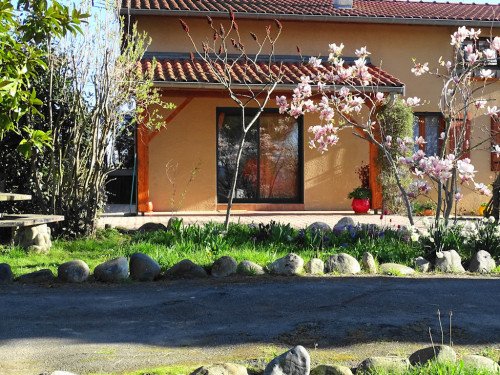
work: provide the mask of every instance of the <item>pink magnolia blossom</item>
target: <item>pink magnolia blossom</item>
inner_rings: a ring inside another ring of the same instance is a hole
[[[317,58],[313,56],[309,58],[308,64],[315,68],[321,67],[322,65],[322,59]]]
[[[411,97],[406,99],[406,104],[409,106],[418,106],[420,103],[420,98],[416,97]]]
[[[456,46],[456,47],[460,47],[465,40],[467,38],[470,36],[470,32],[465,26],[461,26],[456,32],[451,35],[451,40],[450,44]]]
[[[385,144],[387,147],[391,147],[392,143],[392,136],[388,135],[387,137],[386,135]]]
[[[467,158],[465,158],[465,159],[457,161],[457,170],[460,178],[462,182],[467,182],[465,181],[473,180],[474,177],[476,172],[473,165],[471,164],[471,160]]]
[[[376,100],[379,102],[383,101],[384,97],[384,94],[381,92],[377,92],[376,95]]]
[[[490,47],[498,52],[500,52],[500,38],[499,36],[495,36],[497,37],[494,37],[490,44]]]
[[[500,145],[496,144],[498,145],[494,145],[493,148],[492,152],[497,154],[495,155],[498,157],[500,157]]]
[[[482,195],[491,196],[492,194],[490,189],[483,183],[474,183],[475,189]]]
[[[279,113],[282,114],[286,112],[288,108],[288,104],[287,99],[284,95],[280,96],[276,96],[276,102],[279,108]]]
[[[417,63],[416,62],[414,66],[411,70],[412,73],[416,76],[420,76],[423,74],[427,73],[429,70],[428,64],[427,62],[423,64]]]
[[[477,99],[479,100],[476,100],[475,104],[474,104],[477,109],[481,109],[485,108],[486,104],[487,104],[487,100],[481,99]]]
[[[496,106],[489,107],[489,105],[485,114],[489,116],[493,117],[497,116],[500,112],[500,110],[496,108],[498,107]]]
[[[474,52],[474,45],[472,44],[468,44],[464,47],[464,51],[466,54],[470,54]]]
[[[484,55],[487,60],[492,60],[496,59],[497,52],[493,49],[486,49],[482,51]]]
[[[467,60],[471,65],[475,63],[476,63],[479,57],[477,53],[472,53],[467,56]]]
[[[456,193],[455,193],[454,197],[457,202],[461,200],[462,198],[463,200],[463,194],[462,194],[458,192]]]
[[[372,53],[368,52],[366,46],[365,46],[355,50],[355,55],[358,57],[366,57]]]
[[[480,73],[480,77],[483,78],[491,78],[493,74],[492,70],[490,69],[481,69]]]
[[[423,137],[421,136],[415,138],[415,144],[419,146],[421,146],[427,143]]]
[[[344,44],[342,43],[341,43],[338,45],[334,43],[330,43],[332,44],[329,44],[329,52],[335,55],[335,56],[339,56],[341,55],[344,48]]]

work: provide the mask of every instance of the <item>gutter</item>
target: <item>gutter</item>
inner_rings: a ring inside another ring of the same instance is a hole
[[[329,22],[354,23],[395,24],[416,25],[451,26],[468,26],[493,28],[500,27],[500,20],[495,20],[489,21],[465,19],[464,20],[456,19],[409,18],[397,17],[352,16],[322,15],[275,14],[267,13],[251,13],[235,12],[236,17],[240,19],[252,19],[256,20],[265,19],[265,20],[274,19],[296,21]],[[208,16],[216,18],[221,18],[225,15],[223,12],[203,11],[180,11],[149,9],[136,9],[120,8],[120,15],[143,16],[161,16],[184,17],[204,17]]]
[[[161,81],[154,81],[153,83],[155,87],[161,88],[184,89],[198,89],[219,90],[224,88],[223,84],[215,83],[187,82]],[[401,86],[355,86],[351,88],[358,91],[373,93],[377,92],[390,93],[405,95],[405,85]],[[254,89],[256,90],[261,89],[267,85],[250,84],[252,85],[238,84],[231,85],[237,90],[240,89]],[[289,90],[291,91],[298,86],[295,84],[278,84],[276,90]],[[343,87],[347,87],[344,85],[328,85],[324,88],[332,90],[338,90]]]

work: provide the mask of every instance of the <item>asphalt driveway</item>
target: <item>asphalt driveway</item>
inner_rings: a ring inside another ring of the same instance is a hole
[[[28,286],[16,285],[0,287],[0,374],[33,374],[60,369],[81,373],[96,372],[112,372],[180,362],[200,363],[215,358],[235,358],[245,355],[245,348],[255,356],[256,347],[303,344],[307,347],[342,352],[356,347],[371,348],[368,353],[376,353],[375,343],[390,342],[412,345],[429,344],[429,326],[436,342],[442,340],[436,313],[440,310],[444,326],[445,342],[449,340],[449,312],[452,311],[452,340],[456,346],[500,347],[500,278],[394,278],[390,277],[316,278],[272,278],[264,277],[213,281],[182,281],[155,283],[114,285],[91,284],[81,285]]]

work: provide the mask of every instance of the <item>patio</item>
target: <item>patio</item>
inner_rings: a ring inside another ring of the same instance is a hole
[[[375,214],[371,211],[365,215],[357,215],[350,211],[250,211],[232,210],[232,222],[247,223],[268,223],[272,221],[284,223],[289,223],[294,227],[299,228],[303,228],[317,221],[325,222],[331,226],[335,225],[342,217],[351,216],[356,223],[373,224],[388,226],[409,225],[408,219],[404,216],[398,215],[386,215],[382,217],[380,214]],[[175,216],[183,219],[184,223],[189,224],[203,224],[209,222],[223,222],[225,217],[225,212],[221,211],[189,212],[190,211],[176,212],[156,212],[144,215],[135,215],[135,207],[130,208],[129,205],[108,205],[103,214],[99,217],[98,227],[102,228],[108,225],[115,227],[122,227],[128,229],[137,229],[144,224],[150,222],[167,224],[170,217]],[[427,219],[424,217],[415,217],[416,227],[423,228]]]

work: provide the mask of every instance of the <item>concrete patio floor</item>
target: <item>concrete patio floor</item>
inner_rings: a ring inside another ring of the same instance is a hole
[[[395,227],[399,225],[408,225],[409,221],[405,216],[395,215],[388,215],[382,216],[371,211],[365,215],[357,215],[350,211],[243,211],[233,210],[231,222],[250,224],[248,223],[268,223],[272,221],[283,223],[287,223],[296,228],[304,228],[314,222],[321,221],[333,226],[343,217],[347,216],[352,217],[356,223],[373,224]],[[225,212],[220,211],[194,212],[156,212],[142,216],[129,211],[129,205],[115,205],[110,207],[108,206],[105,212],[100,217],[98,224],[101,228],[108,224],[114,227],[122,227],[128,229],[137,229],[142,225],[148,222],[160,223],[167,224],[169,219],[173,216],[182,218],[185,224],[203,224],[209,222],[224,222],[225,216]],[[424,228],[427,218],[423,217],[415,217],[415,225],[420,228]]]

